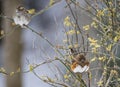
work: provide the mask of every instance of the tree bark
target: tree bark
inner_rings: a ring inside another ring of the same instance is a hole
[[[13,33],[9,35],[4,38],[4,64],[5,68],[8,73],[15,72],[16,72],[19,67],[21,68],[21,57],[22,51],[21,36],[21,28],[17,28]],[[15,12],[16,7],[17,7],[20,2],[21,1],[15,0],[4,0],[3,6],[4,14],[8,16],[8,17],[12,17]],[[21,74],[22,73],[18,73],[12,76],[7,75],[6,78],[6,87],[22,87]],[[10,20],[5,19],[3,24],[5,31],[5,32],[9,32],[13,30],[15,26],[12,26],[12,22],[8,21]]]

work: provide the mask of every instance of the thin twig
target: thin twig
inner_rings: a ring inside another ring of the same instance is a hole
[[[88,71],[88,87],[90,87],[90,81],[91,83],[90,78],[91,80],[90,75],[90,71]]]
[[[61,1],[62,0],[59,0],[55,1],[52,3],[48,5],[43,9],[31,16],[33,17],[30,18],[34,18],[34,17],[39,15],[43,13],[52,7],[57,3]]]
[[[83,45],[83,50],[85,51],[84,41],[84,37],[80,27],[76,18],[74,14],[70,5],[67,0],[65,0],[68,6],[73,17],[76,22],[77,27],[79,30],[79,31],[81,34]]]
[[[45,61],[44,61],[39,64],[38,64],[34,66],[33,67],[32,69],[34,70],[40,66],[46,64],[46,63],[50,63],[55,61],[59,59],[50,59]],[[26,70],[28,71],[23,71],[23,73],[27,73],[32,71],[30,70]]]
[[[39,76],[37,74],[34,70],[33,73],[33,74],[41,80],[45,82],[46,83],[51,84],[49,85],[54,85],[54,84],[63,86],[64,87],[72,87],[70,86],[66,83],[59,81],[54,81],[49,79],[51,78],[47,77],[47,79],[43,79]]]
[[[21,26],[15,26],[11,31],[4,34],[0,37],[0,39],[4,39],[3,38],[10,35],[14,32],[16,28],[17,28]]]
[[[105,85],[105,87],[108,87],[109,83],[111,80],[113,76],[113,73],[111,72],[109,77]]]

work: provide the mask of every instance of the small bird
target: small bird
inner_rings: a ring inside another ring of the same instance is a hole
[[[74,57],[72,61],[71,68],[71,70],[75,73],[80,73],[87,72],[89,69],[89,62],[88,62],[83,54],[75,54],[77,55],[73,54],[75,55],[72,57]],[[73,53],[73,50],[72,51]]]
[[[24,25],[26,25],[30,22],[31,18],[32,15],[30,14],[29,13],[27,9],[20,5],[20,7],[19,5],[16,9],[15,16],[14,14],[13,19],[16,25],[21,25],[19,26],[24,27]]]

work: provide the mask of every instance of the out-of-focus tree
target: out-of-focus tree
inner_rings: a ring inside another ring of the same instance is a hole
[[[0,15],[2,12],[2,0],[0,0]],[[2,23],[1,25],[2,21],[2,17],[0,17],[0,32],[2,28]],[[1,37],[1,32],[0,35]],[[1,41],[1,40],[0,39],[0,41]]]
[[[6,75],[6,87],[22,87],[21,74],[22,73],[18,73],[14,75],[13,75],[21,66],[21,54],[22,50],[21,37],[21,28],[19,27],[20,28],[16,28],[13,33],[8,35],[10,36],[6,36],[4,39],[4,63],[5,69],[8,74],[9,74],[11,75]],[[3,5],[3,10],[5,15],[12,18],[13,14],[14,15],[16,7],[20,4],[21,0],[4,0]],[[14,31],[12,30],[16,27],[12,25],[12,22],[7,19],[5,19],[3,23],[3,24],[5,31],[5,32],[9,32]]]

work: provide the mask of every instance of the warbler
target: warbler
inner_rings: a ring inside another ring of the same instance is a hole
[[[26,25],[30,22],[32,16],[28,11],[27,9],[20,5],[20,7],[19,5],[16,9],[15,15],[14,13],[13,19],[16,25],[20,25],[21,27],[25,27],[23,26]]]

